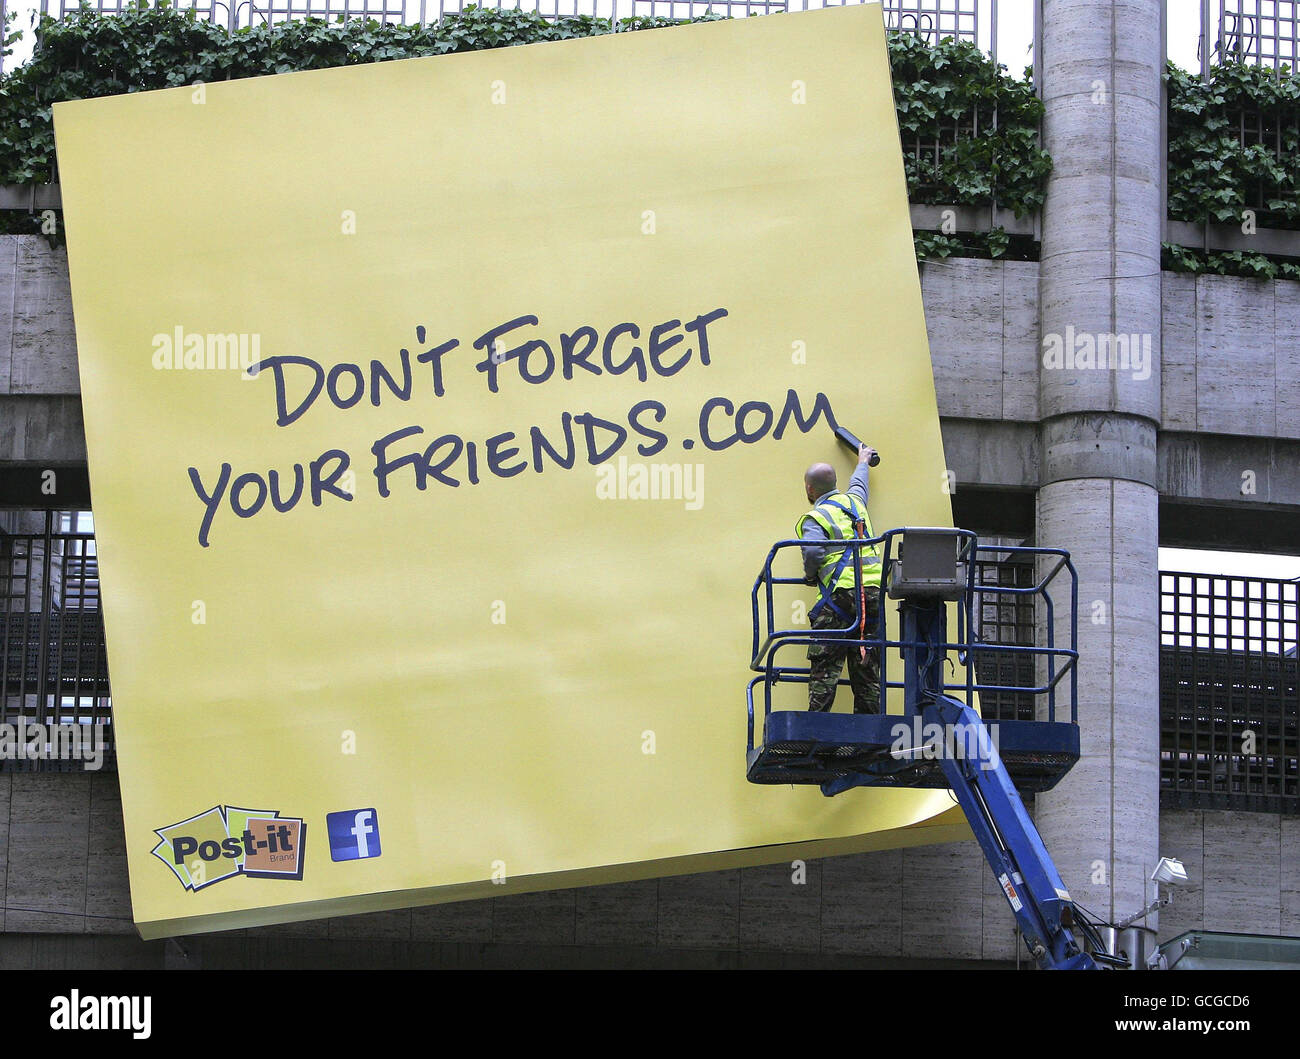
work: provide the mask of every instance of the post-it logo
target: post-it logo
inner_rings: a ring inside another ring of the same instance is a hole
[[[332,860],[339,861],[380,857],[381,847],[377,814],[374,808],[343,811],[327,814],[327,828]]]
[[[304,864],[305,824],[304,819],[281,816],[278,811],[259,811],[219,805],[178,823],[154,831],[161,840],[152,851],[176,876],[186,890],[196,891],[237,875],[259,878],[302,879]]]

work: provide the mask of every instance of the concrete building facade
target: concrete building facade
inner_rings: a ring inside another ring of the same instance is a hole
[[[1300,817],[1291,812],[1162,805],[1160,545],[1300,553],[1300,283],[1163,272],[1163,3],[1042,0],[1038,69],[1044,105],[1043,142],[1053,159],[1037,262],[952,259],[922,265],[922,284],[946,457],[957,484],[953,502],[959,524],[1010,542],[1069,548],[1080,573],[1080,712],[1084,756],[1058,788],[1034,801],[1035,819],[1074,897],[1106,921],[1137,913],[1154,895],[1148,876],[1160,856],[1182,859],[1192,884],[1126,934],[1125,946],[1145,952],[1187,930],[1300,937]],[[0,771],[0,966],[406,966],[568,965],[1011,966],[1026,962],[1004,899],[973,841],[809,862],[803,880],[787,865],[527,895],[145,944],[132,933],[116,774]],[[37,507],[81,508],[85,457],[66,257],[34,236],[0,236],[0,471],[0,536],[37,530]],[[1082,334],[1127,337],[1147,360],[1108,370],[1048,363],[1047,350]],[[38,504],[40,474],[53,468],[69,491]]]

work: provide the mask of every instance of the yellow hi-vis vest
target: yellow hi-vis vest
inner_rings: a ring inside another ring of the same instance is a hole
[[[806,518],[811,518],[821,526],[828,540],[852,539],[857,536],[853,520],[860,519],[864,522],[866,537],[873,537],[874,533],[864,504],[856,495],[845,493],[833,493],[797,521],[794,534],[801,538]],[[819,566],[818,578],[828,591],[843,588],[852,589],[856,583],[851,549],[828,548]],[[881,556],[879,543],[858,549],[862,565],[861,583],[867,587],[879,587],[881,580]]]

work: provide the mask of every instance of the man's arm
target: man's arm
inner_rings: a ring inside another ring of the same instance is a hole
[[[875,454],[875,450],[869,446],[862,444],[859,451],[859,462],[851,478],[850,483],[846,491],[859,497],[865,506],[868,502],[869,490],[869,460]]]
[[[806,545],[801,548],[803,559],[805,580],[813,584],[817,579],[817,575],[824,557],[828,549],[824,546]],[[805,518],[800,538],[807,541],[826,541],[827,537],[822,527],[812,518]]]

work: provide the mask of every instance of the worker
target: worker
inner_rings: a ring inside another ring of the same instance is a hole
[[[861,546],[861,584],[854,569],[854,548],[836,548],[824,542],[856,537],[860,527],[867,538],[874,536],[867,513],[869,464],[876,452],[865,443],[859,447],[859,461],[846,492],[838,492],[835,468],[823,462],[811,465],[805,475],[805,493],[814,507],[796,522],[796,536],[810,543],[802,547],[806,583],[820,585],[820,598],[809,613],[812,629],[854,629],[843,636],[849,640],[876,637],[880,610],[881,546]],[[846,658],[856,714],[880,713],[880,649],[828,642],[810,644],[809,711],[826,712],[831,709]]]

